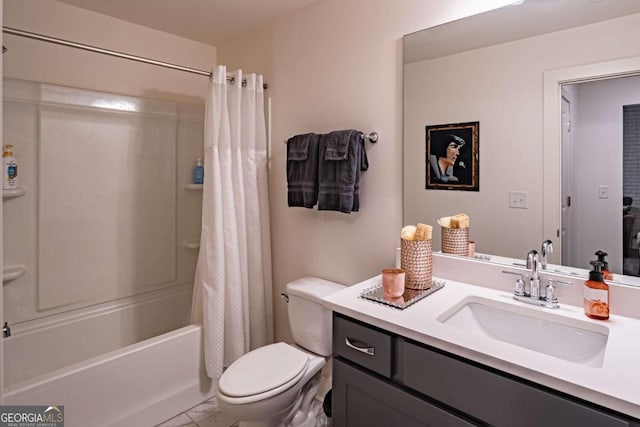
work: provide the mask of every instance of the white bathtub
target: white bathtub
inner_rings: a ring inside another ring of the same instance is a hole
[[[153,426],[211,397],[215,392],[212,382],[205,374],[202,356],[202,335],[200,326],[187,325],[191,301],[191,288],[185,286],[102,306],[79,313],[70,313],[47,322],[43,320],[27,326],[16,325],[13,336],[5,340],[5,405],[64,405],[66,427],[105,426]]]

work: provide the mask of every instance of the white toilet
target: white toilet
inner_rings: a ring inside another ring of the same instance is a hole
[[[313,277],[304,277],[287,284],[289,325],[296,345],[292,345],[281,342],[264,346],[247,353],[231,364],[221,377],[218,384],[217,401],[221,412],[239,421],[241,427],[273,427],[277,426],[296,427],[314,427],[316,413],[313,401],[320,385],[320,377],[321,371],[331,353],[332,324],[331,311],[322,307],[321,301],[323,297],[339,290],[344,289],[344,285]]]

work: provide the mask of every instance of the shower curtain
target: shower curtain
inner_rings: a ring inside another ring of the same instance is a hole
[[[267,174],[267,146],[262,75],[243,75],[241,70],[228,74],[236,79],[234,83],[227,82],[226,66],[217,66],[213,73],[207,96],[205,118],[203,207],[201,241],[193,293],[192,322],[203,325],[205,362],[208,377],[219,378],[224,368],[248,351],[273,341],[271,263]],[[242,80],[246,78],[246,87],[242,87]]]

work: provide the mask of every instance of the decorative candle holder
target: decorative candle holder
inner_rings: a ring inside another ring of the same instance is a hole
[[[405,274],[404,270],[400,269],[383,269],[382,272],[382,285],[385,297],[392,298],[397,298],[402,296],[405,290]]]
[[[468,254],[469,257],[474,257],[475,255],[475,250],[476,246],[475,241],[469,241],[469,245]]]

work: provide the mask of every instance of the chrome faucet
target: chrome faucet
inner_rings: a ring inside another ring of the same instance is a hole
[[[531,269],[530,287],[529,296],[532,298],[538,299],[540,296],[540,282],[538,266],[540,262],[540,256],[536,250],[531,250],[527,255],[526,268]]]
[[[540,254],[535,250],[531,250],[527,255],[526,264],[526,268],[530,269],[532,275],[530,276],[528,293],[521,273],[502,270],[503,273],[515,275],[519,276],[516,282],[513,297],[517,301],[549,308],[558,308],[559,304],[554,285],[558,284],[569,285],[573,285],[570,283],[548,278],[542,279],[539,274],[539,266],[541,262]],[[547,284],[544,295],[541,294],[540,283],[543,279]]]
[[[547,260],[548,262],[547,256],[552,253],[553,253],[553,245],[551,240],[545,240],[542,244],[542,255],[541,259],[542,269],[546,271],[547,265]]]

